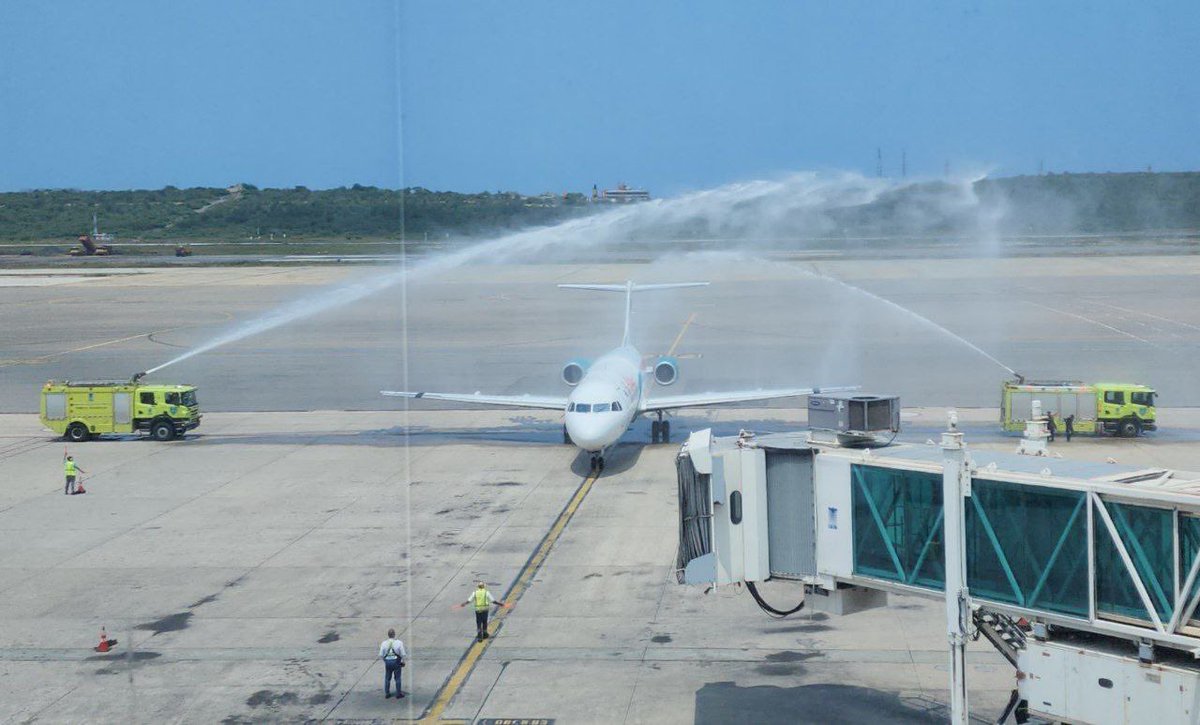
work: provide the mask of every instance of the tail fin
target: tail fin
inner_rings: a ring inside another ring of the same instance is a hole
[[[656,284],[636,284],[629,280],[624,284],[559,284],[558,288],[601,291],[626,292],[626,302],[624,326],[622,345],[629,345],[631,341],[632,293],[634,292],[693,287],[708,286],[709,282],[662,283]]]

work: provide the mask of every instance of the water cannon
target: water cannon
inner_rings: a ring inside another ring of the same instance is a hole
[[[147,372],[143,371],[135,374],[131,379],[131,384],[137,384],[141,379],[147,375]]]
[[[1013,374],[1018,384],[1022,385],[1025,384],[1025,376],[1021,374],[1014,371]]]

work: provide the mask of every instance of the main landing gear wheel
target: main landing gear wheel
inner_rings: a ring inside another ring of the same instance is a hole
[[[652,421],[651,433],[652,443],[656,444],[660,442],[665,443],[670,442],[670,428],[669,421],[663,420],[661,411],[659,411],[656,420]]]

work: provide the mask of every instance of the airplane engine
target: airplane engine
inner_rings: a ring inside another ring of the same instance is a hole
[[[660,357],[653,369],[654,378],[657,384],[664,386],[673,384],[678,378],[678,367],[676,359],[671,357]]]
[[[590,365],[590,361],[583,359],[574,359],[565,364],[562,370],[562,378],[565,383],[571,386],[575,386],[579,384],[583,378],[586,371]]]

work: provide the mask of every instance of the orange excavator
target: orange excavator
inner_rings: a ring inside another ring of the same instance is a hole
[[[97,244],[95,240],[105,238],[111,238],[111,235],[100,235],[98,231],[98,223],[96,214],[94,212],[93,219],[93,229],[92,234],[86,234],[80,235],[77,239],[79,246],[73,248],[67,253],[71,256],[107,256],[113,252],[112,246],[105,244]]]
[[[91,235],[85,234],[78,237],[79,246],[73,248],[68,252],[70,256],[108,256],[112,251],[111,246],[106,244],[100,245],[95,244]]]

